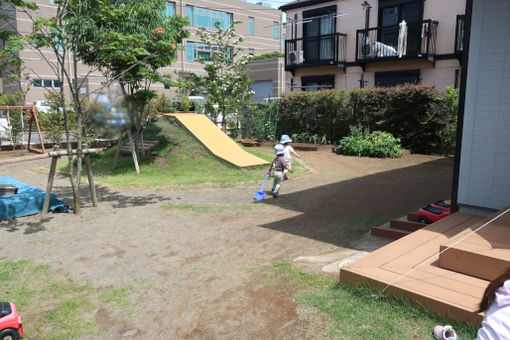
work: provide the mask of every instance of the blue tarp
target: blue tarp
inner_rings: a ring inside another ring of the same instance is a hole
[[[0,184],[8,184],[16,186],[19,192],[15,195],[0,196],[0,220],[8,219],[40,213],[42,210],[45,194],[43,190],[33,187],[25,183],[18,181],[11,177],[0,177]],[[65,203],[58,199],[56,195],[52,193],[49,207],[49,211],[54,212],[68,212],[68,207]]]

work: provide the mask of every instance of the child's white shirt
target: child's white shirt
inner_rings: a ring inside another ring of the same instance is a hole
[[[495,299],[485,314],[484,320],[482,322],[482,328],[479,329],[477,336],[477,340],[501,340],[510,339],[510,280],[507,280],[502,287],[497,290],[495,294]]]
[[[283,157],[286,164],[290,164],[292,160],[292,154],[290,153],[294,152],[294,148],[290,145],[285,145],[284,150],[284,155]]]

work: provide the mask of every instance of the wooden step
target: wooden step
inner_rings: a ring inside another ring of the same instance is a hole
[[[465,232],[457,234],[448,243],[441,243],[440,247],[441,253],[439,260],[439,266],[443,268],[491,281],[510,267],[510,213],[483,228],[474,234],[472,231],[482,224],[474,225]]]
[[[418,214],[415,212],[408,212],[407,215],[408,222],[409,221],[417,222],[418,220]]]
[[[483,315],[474,312],[487,286],[488,281],[441,268],[437,265],[437,255],[441,244],[448,244],[454,236],[464,231],[482,219],[478,216],[456,213],[423,228],[385,246],[360,259],[342,266],[340,273],[340,282],[352,284],[366,282],[380,289],[386,288],[389,293],[399,297],[405,297],[415,304],[425,308],[432,313],[452,317],[460,322],[468,321],[479,328]]]
[[[394,239],[399,239],[410,234],[412,232],[405,230],[388,227],[380,226],[375,226],[371,228],[371,234],[375,236],[379,236]]]
[[[390,219],[390,227],[401,229],[409,231],[415,231],[420,229],[426,226],[426,224],[422,224],[422,223],[408,221],[396,219],[392,219],[391,221]]]
[[[158,144],[159,146],[159,141],[144,141],[143,146],[144,151],[150,151],[156,147]],[[131,152],[129,144],[128,142],[120,147],[120,152],[123,153],[131,153]],[[138,147],[140,148],[140,143],[138,143]]]

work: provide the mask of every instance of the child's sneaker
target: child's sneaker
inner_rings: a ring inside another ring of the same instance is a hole
[[[458,340],[457,336],[453,328],[449,325],[444,326],[438,325],[434,327],[434,335],[435,339],[440,340]]]
[[[273,197],[277,198],[279,195],[278,193],[273,191],[272,193]]]

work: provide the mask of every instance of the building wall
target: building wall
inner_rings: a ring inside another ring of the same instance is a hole
[[[502,209],[510,204],[510,56],[510,2],[506,0],[474,0],[468,69],[463,132],[459,179],[458,200],[462,211],[470,210],[485,213],[487,209]]]
[[[337,5],[336,32],[347,34],[346,47],[346,62],[352,64],[344,70],[340,68],[322,67],[296,68],[294,79],[288,78],[287,87],[289,91],[292,83],[301,85],[301,76],[328,74],[335,74],[335,88],[341,88],[352,89],[360,86],[360,79],[363,72],[366,87],[374,87],[375,72],[381,71],[406,70],[419,69],[422,84],[435,85],[440,88],[456,83],[456,70],[460,72],[460,63],[453,55],[456,30],[456,16],[465,13],[465,0],[449,0],[446,5],[445,0],[425,0],[424,6],[423,20],[433,19],[438,21],[437,50],[438,55],[449,55],[450,59],[436,61],[435,65],[427,61],[419,59],[415,60],[403,60],[380,62],[367,64],[365,71],[359,66],[352,66],[356,60],[356,30],[365,28],[365,12],[359,0],[337,0],[303,8],[294,9],[287,11],[287,39],[299,38],[303,35],[302,12],[307,10]],[[370,27],[378,27],[378,0],[368,0],[371,6],[370,15]],[[296,19],[296,14],[298,22],[296,30],[292,21]],[[293,90],[300,90],[299,85]]]
[[[254,51],[255,55],[270,52],[278,52],[282,51],[281,37],[283,32],[281,11],[235,0],[225,0],[219,1],[207,0],[174,1],[176,15],[186,15],[186,5],[191,5],[196,7],[212,9],[232,14],[234,21],[241,21],[236,26],[237,34],[244,36],[245,40],[238,46],[244,49],[243,53],[248,55],[250,48]],[[28,78],[21,82],[22,89],[27,90],[26,101],[29,104],[37,100],[42,100],[47,90],[43,88],[37,88],[32,85],[32,79],[57,79],[53,68],[48,63],[55,63],[55,54],[50,50],[46,50],[40,53],[28,46],[19,54],[24,62],[21,78]],[[186,50],[178,52],[178,59],[170,66],[159,71],[164,74],[173,74],[193,72],[199,73],[203,72],[203,66],[197,62],[187,60]],[[98,70],[92,70],[87,66],[81,64],[79,72],[83,76],[88,75],[88,80],[83,86],[83,90],[89,93],[101,89],[104,78]],[[49,17],[55,13],[56,5],[51,4],[49,0],[35,0],[39,8],[36,15]],[[16,15],[16,24],[20,33],[25,34],[31,31],[32,23],[30,19],[19,11]],[[182,45],[187,47],[187,41],[201,42],[197,35],[198,27],[189,27],[186,29],[190,32],[190,36]],[[163,92],[171,97],[174,93],[175,89],[164,90],[164,84],[152,84],[153,89]],[[254,34],[250,36],[248,29],[248,17],[254,17]],[[273,26],[274,22],[278,23],[278,38],[273,38]],[[274,79],[277,80],[280,72],[274,72]]]
[[[275,57],[275,58],[256,60],[248,64],[248,68],[251,73],[251,79],[254,81],[263,81],[272,80],[272,90],[271,97],[278,97],[282,96],[285,92],[286,88],[286,80],[290,75],[290,73],[284,70],[284,58],[280,57]],[[264,97],[267,97],[267,94],[264,94]]]

